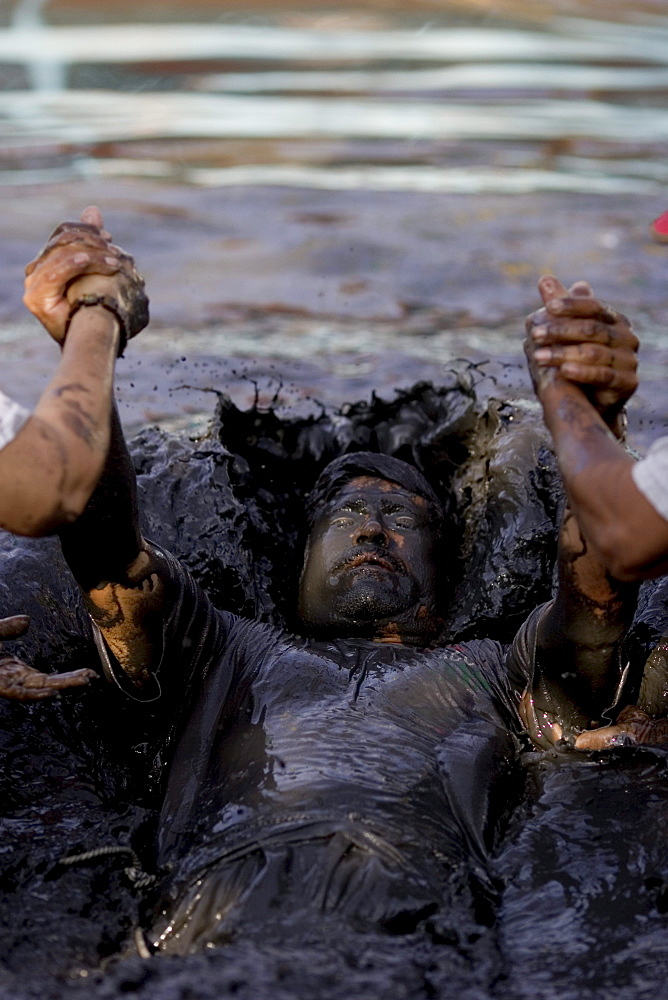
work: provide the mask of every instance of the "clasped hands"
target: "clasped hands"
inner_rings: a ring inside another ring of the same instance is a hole
[[[104,229],[102,215],[94,205],[83,210],[80,222],[64,222],[56,228],[40,253],[26,268],[24,304],[40,321],[52,337],[60,344],[64,343],[71,315],[86,296],[103,298],[107,307],[116,315],[123,328],[121,332],[121,352],[127,340],[145,327],[148,321],[148,301],[144,289],[144,281],[134,265],[133,258],[111,242],[111,235]]]
[[[538,285],[544,306],[527,318],[525,349],[535,390],[539,400],[547,386],[560,379],[578,386],[616,436],[623,438],[623,408],[637,387],[637,351],[639,343],[628,319],[594,297],[588,282],[579,281],[567,290],[554,276],[543,276]]]

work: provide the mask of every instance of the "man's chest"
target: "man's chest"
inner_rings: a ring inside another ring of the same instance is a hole
[[[228,758],[234,746],[253,746],[279,755],[281,760],[304,759],[307,747],[310,758],[333,760],[338,755],[354,753],[357,760],[366,760],[382,746],[389,758],[431,756],[435,748],[470,718],[487,719],[493,726],[502,725],[503,697],[492,668],[488,670],[457,650],[424,651],[356,643],[276,648],[254,671],[248,671],[220,725],[216,740]]]

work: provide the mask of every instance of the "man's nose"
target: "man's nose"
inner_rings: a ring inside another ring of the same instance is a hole
[[[370,543],[385,545],[387,541],[387,534],[385,528],[376,517],[371,516],[364,521],[356,530],[354,534],[354,540],[355,544]]]

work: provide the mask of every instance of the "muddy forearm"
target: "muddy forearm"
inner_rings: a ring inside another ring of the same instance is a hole
[[[557,597],[541,624],[538,639],[538,660],[540,671],[540,684],[547,691],[548,701],[559,708],[559,721],[569,729],[580,729],[599,717],[614,702],[621,675],[620,646],[633,617],[637,596],[637,585],[622,583],[610,577],[582,536],[576,517],[567,509],[562,527],[559,546],[559,583]]]
[[[76,522],[63,528],[60,533],[64,555],[79,585],[87,592],[109,581],[123,583],[127,581],[128,569],[138,557],[143,548],[139,525],[135,473],[124,439],[115,405],[112,409],[110,440],[105,466],[98,484],[85,510]]]
[[[121,667],[141,691],[158,668],[162,652],[162,642],[165,589],[153,554],[142,538],[139,527],[135,473],[123,436],[115,406],[112,414],[110,447],[104,472],[87,508],[76,523],[62,530],[60,534],[64,555],[83,592],[88,610]]]

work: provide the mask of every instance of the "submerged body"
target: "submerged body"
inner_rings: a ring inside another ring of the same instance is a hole
[[[167,705],[180,701],[180,717],[172,729],[171,754],[157,845],[157,867],[169,870],[148,937],[155,948],[184,954],[249,933],[267,935],[272,927],[301,929],[329,915],[354,927],[406,934],[441,910],[453,924],[489,907],[491,890],[486,857],[498,823],[515,797],[511,776],[522,729],[516,705],[532,678],[531,655],[538,614],[533,616],[517,638],[507,662],[501,645],[488,639],[432,650],[360,639],[304,640],[279,629],[216,610],[180,565],[167,554],[155,552],[173,604],[166,620],[163,661],[158,674]]]

